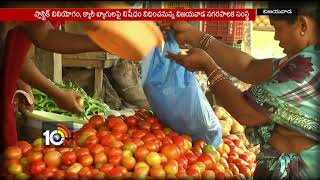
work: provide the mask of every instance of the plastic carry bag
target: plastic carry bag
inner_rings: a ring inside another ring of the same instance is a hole
[[[219,122],[203,92],[200,87],[194,73],[189,71],[182,66],[164,57],[167,51],[170,50],[176,53],[181,51],[172,33],[168,32],[162,55],[159,48],[154,49],[143,61],[142,66],[142,76],[143,88],[154,113],[164,124],[180,133],[187,133],[191,134],[194,141],[200,138],[216,147],[220,144],[222,136],[221,128]]]

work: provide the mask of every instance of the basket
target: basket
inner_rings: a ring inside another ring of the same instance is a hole
[[[42,130],[43,123],[47,122],[53,124],[63,124],[72,132],[80,129],[87,121],[79,118],[66,116],[49,112],[41,111],[34,110],[32,113],[27,111],[22,114],[18,119],[17,117],[17,123],[19,140],[26,140],[31,143],[35,139],[43,137],[43,128]]]

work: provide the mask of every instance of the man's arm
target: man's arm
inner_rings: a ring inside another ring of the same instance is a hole
[[[68,54],[88,52],[103,51],[100,47],[95,44],[87,35],[82,35],[69,33],[54,29],[52,25],[48,22],[23,22],[22,25],[29,36],[33,42],[37,47],[58,53],[64,54]]]
[[[27,59],[24,63],[22,68],[21,75],[21,79],[33,87],[37,88],[38,89],[43,92],[54,100],[60,108],[64,109],[71,112],[78,113],[83,111],[83,109],[78,102],[81,98],[80,94],[70,90],[65,90],[58,87],[40,72],[34,64],[31,59]]]

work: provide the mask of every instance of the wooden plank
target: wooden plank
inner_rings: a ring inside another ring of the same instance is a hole
[[[100,68],[104,66],[104,61],[95,59],[75,59],[67,58],[63,58],[62,61],[62,66],[65,67],[87,67]]]
[[[62,81],[62,55],[57,53],[54,53],[53,56],[54,65],[53,68],[54,68],[53,73],[53,81],[56,82],[61,83]]]
[[[120,59],[109,59],[105,61],[104,62],[104,68],[109,68],[115,65],[116,65],[119,60]]]
[[[94,84],[95,90],[97,94],[98,97],[101,97],[102,88],[103,80],[103,68],[95,68],[95,80]]]

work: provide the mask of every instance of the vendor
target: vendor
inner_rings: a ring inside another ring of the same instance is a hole
[[[52,92],[52,90],[57,90],[50,83],[43,81],[43,77],[40,77],[41,73],[38,72],[33,63],[29,60],[24,63],[28,51],[32,42],[39,47],[51,51],[59,53],[78,53],[96,51],[102,50],[85,35],[79,35],[63,32],[59,30],[55,30],[53,26],[48,22],[20,22],[16,24],[9,22],[1,22],[3,28],[1,36],[1,62],[2,66],[0,83],[2,86],[0,97],[1,110],[0,115],[1,122],[0,125],[1,136],[0,150],[3,151],[6,146],[12,145],[16,145],[17,141],[16,124],[12,104],[11,104],[13,96],[17,86],[22,67],[26,66],[21,73],[22,77],[27,80],[30,85],[38,89],[47,90],[49,96],[53,96],[57,92]],[[57,102],[61,104],[67,103],[61,99]],[[64,97],[68,96],[68,92],[63,95]],[[31,76],[37,76],[35,78]]]

